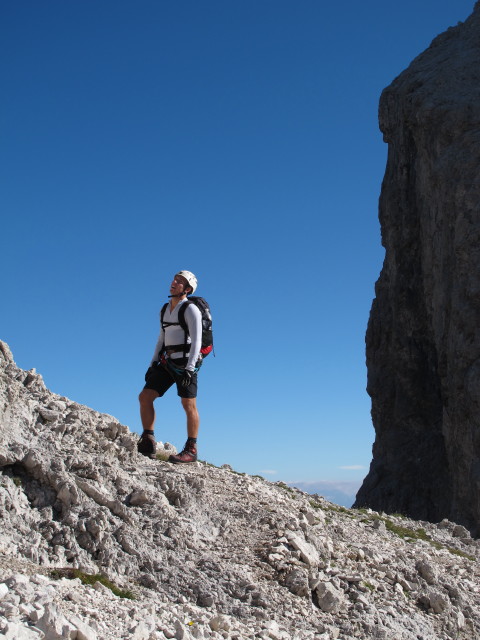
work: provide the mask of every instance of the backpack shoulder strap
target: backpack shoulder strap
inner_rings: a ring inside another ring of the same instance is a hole
[[[178,314],[178,321],[180,325],[184,331],[187,336],[188,333],[188,327],[185,319],[185,315],[187,307],[192,303],[191,301],[187,299],[180,307]]]
[[[163,305],[161,310],[160,313],[160,318],[162,327],[163,329],[163,325],[164,317],[165,313],[168,306],[168,302]]]

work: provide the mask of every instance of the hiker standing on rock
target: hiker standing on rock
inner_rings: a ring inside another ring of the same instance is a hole
[[[183,407],[186,413],[188,439],[181,454],[169,456],[169,461],[175,463],[188,463],[197,461],[197,439],[200,421],[196,403],[197,389],[197,372],[202,362],[202,313],[198,307],[187,299],[187,295],[193,294],[197,287],[197,279],[193,273],[184,270],[177,273],[174,277],[170,287],[170,301],[164,305],[161,311],[161,329],[152,360],[145,376],[146,383],[139,397],[141,418],[143,431],[137,446],[138,452],[146,456],[153,457],[156,449],[154,434],[154,424],[155,418],[154,401],[165,394],[168,389],[175,384]]]

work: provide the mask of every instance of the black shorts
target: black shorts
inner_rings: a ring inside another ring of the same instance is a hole
[[[151,389],[156,391],[160,397],[164,395],[167,390],[176,383],[177,388],[177,395],[182,398],[197,398],[197,372],[193,373],[192,381],[188,387],[181,386],[181,381],[184,374],[178,373],[166,365],[159,364],[158,366],[154,367],[145,384],[144,389]]]

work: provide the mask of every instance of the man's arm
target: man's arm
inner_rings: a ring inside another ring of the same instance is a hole
[[[193,304],[189,304],[185,312],[185,321],[187,325],[191,342],[188,362],[185,368],[190,371],[194,371],[196,363],[200,353],[202,337],[202,318],[200,310]]]
[[[155,362],[159,361],[159,352],[162,348],[164,344],[165,337],[163,328],[161,326],[160,328],[160,332],[155,348],[153,356],[151,361],[150,366]]]

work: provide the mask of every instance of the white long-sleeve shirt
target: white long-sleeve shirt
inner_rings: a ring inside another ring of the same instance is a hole
[[[198,359],[201,347],[202,333],[202,319],[201,312],[195,304],[191,303],[187,307],[185,311],[185,321],[188,327],[187,344],[188,361],[185,368],[191,371],[195,370],[195,365]],[[160,333],[155,348],[151,364],[159,360],[159,351],[164,344],[166,349],[174,345],[184,344],[185,340],[185,332],[179,324],[175,324],[172,326],[166,326],[164,331],[161,322],[161,310],[160,313]],[[163,319],[164,323],[178,323],[178,315],[180,307],[188,301],[182,299],[171,312],[169,303],[166,309]],[[183,350],[170,354],[170,358],[173,360],[184,357]]]

